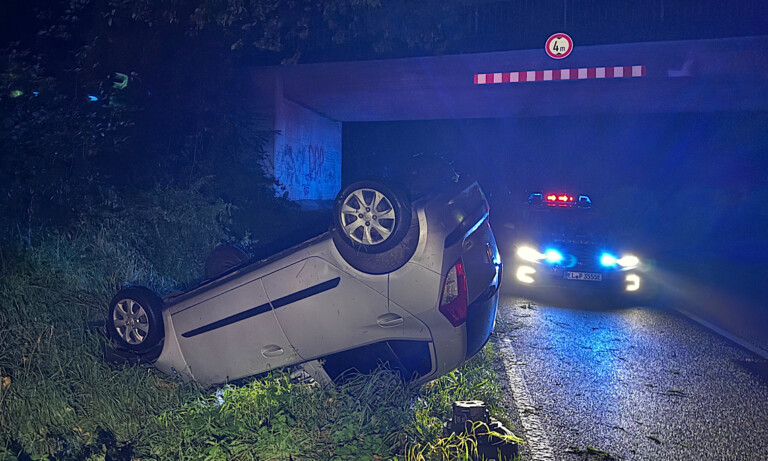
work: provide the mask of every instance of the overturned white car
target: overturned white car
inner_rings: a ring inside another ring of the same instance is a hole
[[[489,338],[495,319],[502,264],[488,219],[489,206],[479,185],[474,181],[456,179],[425,191],[405,193],[382,182],[364,181],[354,183],[340,191],[334,206],[334,224],[328,232],[265,259],[243,263],[183,293],[161,298],[147,288],[132,286],[120,290],[109,305],[107,332],[117,348],[152,358],[157,369],[205,384],[222,383],[302,362],[333,379],[351,368],[365,373],[384,363],[399,371],[404,378],[424,382],[448,372],[479,351]]]

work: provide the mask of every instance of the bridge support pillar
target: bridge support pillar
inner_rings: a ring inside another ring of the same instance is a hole
[[[265,146],[266,154],[263,166],[268,174],[273,175],[279,184],[276,191],[278,195],[286,194],[289,199],[310,207],[315,202],[333,200],[341,185],[342,123],[325,116],[286,98],[283,93],[281,68],[261,68],[255,74],[258,103],[258,110],[267,117],[266,124],[273,131]]]

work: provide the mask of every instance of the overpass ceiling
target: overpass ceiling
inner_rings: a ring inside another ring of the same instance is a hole
[[[400,59],[310,64],[262,69],[256,72],[275,72],[282,84],[284,97],[338,121],[375,121],[488,118],[598,114],[734,111],[768,111],[768,36],[728,39],[641,43],[579,47],[577,42],[571,55],[561,61],[549,58],[543,49]],[[645,65],[645,75],[641,77],[483,84],[474,84],[474,74]]]

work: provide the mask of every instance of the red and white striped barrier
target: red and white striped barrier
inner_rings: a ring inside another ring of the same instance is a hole
[[[512,83],[541,81],[570,80],[576,80],[610,78],[639,77],[645,76],[645,66],[641,65],[635,66],[621,66],[563,69],[495,73],[475,74],[474,79],[474,84]]]

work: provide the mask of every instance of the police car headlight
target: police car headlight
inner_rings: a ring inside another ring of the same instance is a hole
[[[622,268],[630,268],[637,267],[640,263],[639,258],[633,255],[624,255],[616,261]]]
[[[537,262],[543,260],[546,256],[537,250],[531,247],[527,246],[520,246],[517,251],[517,256],[524,260],[532,262]]]

